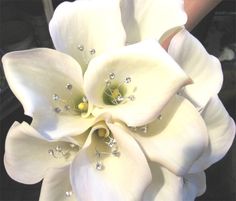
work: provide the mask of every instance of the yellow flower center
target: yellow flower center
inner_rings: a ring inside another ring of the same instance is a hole
[[[82,102],[78,104],[78,109],[82,112],[87,112],[88,108],[88,103],[86,102]]]

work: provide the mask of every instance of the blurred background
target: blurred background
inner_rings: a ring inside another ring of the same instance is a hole
[[[35,47],[53,47],[48,30],[48,21],[54,8],[63,1],[55,0],[0,0],[0,57],[10,51],[28,49]],[[221,60],[224,76],[224,82],[223,87],[219,95],[226,108],[232,117],[236,120],[236,0],[225,0],[215,8],[192,32],[203,44],[209,52],[217,57]],[[23,109],[18,101],[11,92],[6,82],[1,63],[0,64],[0,157],[0,201],[38,201],[41,183],[33,185],[24,185],[16,182],[7,175],[3,164],[3,160],[5,141],[7,131],[14,121],[26,121],[30,123],[31,119],[23,114]],[[207,192],[196,200],[200,201],[236,201],[236,145],[235,141],[232,147],[223,160],[215,164],[206,170],[207,178]]]

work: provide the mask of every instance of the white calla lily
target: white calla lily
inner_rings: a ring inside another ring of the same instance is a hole
[[[191,83],[191,81],[181,69],[169,56],[159,44],[155,41],[145,41],[122,48],[109,54],[105,54],[92,60],[88,67],[84,77],[84,82],[85,92],[88,99],[94,106],[98,106],[91,112],[96,116],[107,112],[111,114],[114,119],[121,120],[129,126],[140,126],[148,123],[154,120],[160,113],[162,109],[173,95],[184,85]],[[152,90],[154,86],[156,90]]]
[[[77,135],[85,131],[94,123],[95,119],[94,117],[83,118],[77,106],[83,101],[84,94],[83,89],[83,81],[82,72],[79,64],[72,57],[54,50],[43,48],[29,50],[9,53],[5,55],[2,60],[4,65],[4,69],[9,85],[11,89],[22,104],[24,108],[25,114],[33,117],[32,125],[43,135],[48,138],[58,138],[70,135]]]
[[[60,141],[49,141],[45,138],[41,137],[39,133],[26,123],[20,124],[16,122],[10,129],[6,140],[4,162],[7,172],[11,177],[17,181],[22,183],[31,184],[36,183],[43,179],[48,169],[55,167],[61,167],[66,165],[70,163],[73,157],[77,150],[77,145],[74,149],[70,149],[70,140],[61,139]],[[60,149],[60,146],[67,150],[71,150],[69,157],[62,157],[62,152],[56,152],[56,149]]]
[[[154,162],[149,162],[149,166],[152,172],[152,183],[149,185],[144,194],[143,201],[164,201],[168,200],[185,201],[194,201],[196,197],[201,195],[205,192],[206,186],[206,180],[204,172],[202,172],[195,174],[187,174],[183,177],[179,177],[174,174],[159,164]]]
[[[71,172],[72,184],[79,200],[90,201],[95,201],[99,199],[106,201],[112,200],[117,201],[121,201],[125,200],[130,201],[140,200],[145,189],[151,180],[151,174],[145,157],[140,148],[133,138],[130,136],[123,130],[109,123],[107,125],[116,141],[114,147],[110,148],[104,143],[104,139],[93,133],[98,129],[104,129],[104,127],[99,126],[92,129],[89,137],[82,151],[77,156],[72,165]],[[126,176],[127,172],[133,172],[129,177]],[[101,171],[96,171],[95,166]],[[115,147],[115,150],[111,149]],[[95,155],[95,150],[97,154]]]
[[[94,0],[78,0],[73,2],[64,2],[58,6],[54,13],[53,17],[49,25],[50,34],[56,49],[70,55],[76,59],[79,63],[84,71],[85,71],[90,60],[95,56],[99,55],[104,52],[113,49],[124,46],[126,37],[124,29],[122,24],[119,3],[117,0],[104,0],[100,1]]]
[[[9,131],[6,143],[4,162],[8,174],[17,181],[28,184],[36,183],[44,178],[40,200],[44,201],[69,200],[95,201],[99,200],[108,201],[149,201],[164,200],[189,201],[205,192],[205,180],[204,169],[223,157],[232,143],[235,131],[235,126],[217,96],[222,83],[222,73],[218,60],[208,54],[198,41],[185,30],[178,33],[171,42],[168,53],[158,43],[181,27],[186,22],[186,15],[183,11],[183,0],[164,1],[160,0],[78,0],[73,2],[64,2],[56,10],[50,25],[50,32],[57,51],[43,48],[7,53],[2,59],[6,76],[10,87],[23,106],[26,114],[32,117],[32,125],[15,123]]]
[[[131,135],[138,141],[150,160],[160,163],[163,166],[167,168],[176,174],[176,175],[183,176],[187,174],[193,163],[199,158],[203,151],[206,147],[208,143],[208,139],[207,130],[205,124],[200,115],[189,101],[180,97],[174,97],[166,106],[163,110],[160,118],[147,125],[145,132],[142,132],[142,129],[131,129]]]
[[[168,52],[176,61],[183,69],[189,77],[193,80],[193,84],[185,87],[181,92],[184,96],[190,100],[200,110],[204,109],[205,105],[207,104],[211,97],[217,94],[221,88],[223,81],[223,76],[220,62],[215,56],[209,55],[205,49],[199,41],[185,29],[183,29],[174,36],[170,43],[168,50]]]

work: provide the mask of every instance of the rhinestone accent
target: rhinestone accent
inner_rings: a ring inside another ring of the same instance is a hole
[[[114,73],[110,73],[109,76],[109,77],[112,81],[115,77],[115,74]]]
[[[52,99],[56,101],[57,100],[59,100],[59,96],[57,94],[53,94]]]
[[[67,196],[65,197],[71,197],[73,193],[72,191],[66,191],[65,195]]]
[[[119,157],[120,156],[120,152],[116,149],[112,151],[112,155],[116,157]]]
[[[132,101],[136,100],[135,99],[135,96],[134,95],[130,95],[128,98]]]
[[[125,80],[126,85],[127,84],[131,82],[131,78],[129,77],[128,76]]]
[[[96,51],[95,49],[91,49],[90,52],[91,55],[93,55],[97,52]]]
[[[50,155],[54,155],[54,151],[51,149],[49,149],[48,152]]]
[[[84,46],[82,45],[78,45],[77,49],[78,48],[81,52],[82,51],[84,50]]]
[[[98,161],[96,164],[96,169],[100,171],[104,168],[104,167],[101,161]]]
[[[66,89],[71,90],[73,88],[72,84],[68,83],[66,86]]]
[[[54,108],[54,110],[56,113],[60,113],[61,111],[62,110],[58,107]]]
[[[68,145],[72,148],[75,148],[77,146],[75,144],[71,143]]]

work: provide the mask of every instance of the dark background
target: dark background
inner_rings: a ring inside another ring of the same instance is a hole
[[[218,57],[223,53],[224,49],[230,50],[231,56],[234,55],[230,59],[222,61],[222,65],[224,76],[224,82],[223,87],[219,95],[226,108],[232,117],[236,120],[236,29],[236,4],[235,0],[224,0],[221,4],[208,15],[192,32],[203,44],[210,53]],[[49,36],[47,24],[42,4],[40,0],[0,0],[0,57],[7,52],[22,49],[28,49],[34,47],[52,47],[52,43]],[[26,185],[18,183],[7,176],[2,160],[3,161],[5,138],[8,130],[14,121],[24,121],[31,122],[30,118],[23,115],[23,110],[21,106],[9,89],[5,80],[0,62],[0,153],[0,201],[34,201],[38,200],[41,183],[33,185]],[[236,143],[234,142],[233,146],[223,159],[206,170],[207,178],[207,192],[196,200],[200,201],[236,201]],[[53,1],[54,8],[62,1]]]

